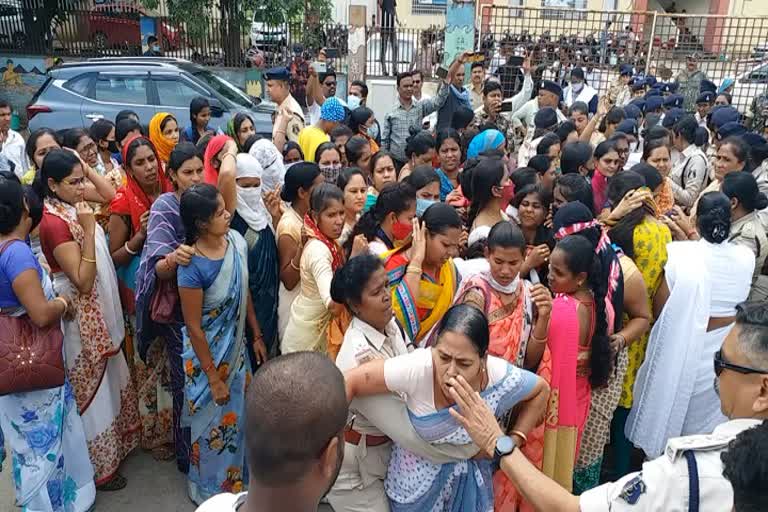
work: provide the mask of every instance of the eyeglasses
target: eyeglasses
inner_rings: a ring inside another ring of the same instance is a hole
[[[64,179],[63,178],[62,183],[64,183],[70,186],[77,187],[82,185],[85,183],[85,179],[86,178],[83,177],[79,178],[75,178],[70,180]]]
[[[714,362],[714,372],[718,378],[725,369],[746,375],[753,374],[768,374],[768,371],[751,368],[733,364],[726,361],[723,357],[722,350],[718,350],[714,355],[713,364]]]

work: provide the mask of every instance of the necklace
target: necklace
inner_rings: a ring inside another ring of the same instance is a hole
[[[196,242],[194,246],[197,251],[204,257],[207,259],[212,260],[216,259],[214,258],[212,258],[205,254],[200,248],[198,244],[200,243],[198,242]]]

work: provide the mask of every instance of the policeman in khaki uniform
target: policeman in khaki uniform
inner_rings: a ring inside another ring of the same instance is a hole
[[[535,510],[565,512],[731,512],[733,505],[733,489],[724,475],[720,456],[737,435],[768,420],[768,302],[741,303],[738,307],[735,325],[726,338],[721,349],[713,356],[716,378],[713,384],[720,394],[722,412],[731,419],[717,427],[711,435],[698,435],[669,439],[664,455],[643,464],[641,472],[627,474],[618,481],[604,484],[577,496],[572,495],[534,467],[514,445],[514,441],[503,434],[491,412],[482,400],[462,378],[454,384],[452,393],[460,412],[451,411],[453,415],[467,430],[476,444],[493,453],[503,472],[518,488]]]
[[[384,480],[386,476],[393,442],[438,464],[470,459],[477,454],[478,448],[473,444],[461,446],[447,445],[430,445],[418,435],[411,424],[404,401],[393,394],[354,399],[350,405],[350,413],[355,415],[353,423],[344,434],[345,439],[344,458],[337,480],[328,495],[329,502],[336,512],[389,512],[389,502],[384,489]],[[375,359],[387,359],[406,354],[410,351],[403,333],[393,316],[386,272],[374,255],[354,258],[338,271],[331,287],[333,301],[346,304],[353,313],[353,319],[345,334],[343,342],[335,362],[343,373]],[[365,271],[349,271],[350,265],[361,262],[360,258],[374,258],[366,264],[379,266],[374,273],[366,275]],[[367,276],[367,283],[358,282]]]
[[[297,142],[300,131],[306,126],[303,111],[300,105],[290,93],[289,80],[291,75],[286,67],[276,67],[266,71],[265,75],[268,97],[277,104],[277,110],[274,122],[272,135],[275,146],[282,152],[284,144],[289,141]]]

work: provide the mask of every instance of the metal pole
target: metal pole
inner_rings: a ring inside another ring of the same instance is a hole
[[[658,11],[653,11],[653,18],[651,31],[649,43],[648,50],[646,58],[645,75],[647,76],[649,73],[651,61],[652,54],[654,46],[654,42],[656,27]]]

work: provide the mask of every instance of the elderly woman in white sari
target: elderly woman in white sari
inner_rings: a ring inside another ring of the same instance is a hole
[[[713,356],[732,327],[736,313],[736,305],[745,300],[749,293],[755,261],[754,255],[748,248],[728,242],[731,226],[730,200],[719,191],[703,194],[698,203],[697,227],[701,240],[673,242],[667,246],[668,260],[665,269],[665,278],[655,296],[656,322],[652,330],[645,360],[639,371],[634,389],[636,400],[626,426],[626,436],[650,457],[660,456],[669,438],[697,434],[709,434],[719,424],[727,420],[720,410],[720,402],[713,384],[715,376],[712,364]]]
[[[467,433],[449,413],[454,403],[449,392],[454,377],[463,375],[499,418],[519,404],[519,411],[510,433],[518,447],[524,445],[528,434],[542,419],[548,399],[548,386],[542,379],[499,358],[487,355],[490,334],[484,313],[472,306],[461,303],[448,310],[439,326],[435,345],[389,359],[377,359],[353,369],[345,374],[348,398],[395,392],[404,397],[411,424],[422,438],[431,444],[467,445],[472,442]],[[451,510],[458,512],[491,512],[494,508],[491,460],[476,459],[437,465],[396,443],[393,448],[384,486],[393,512],[415,512]]]

